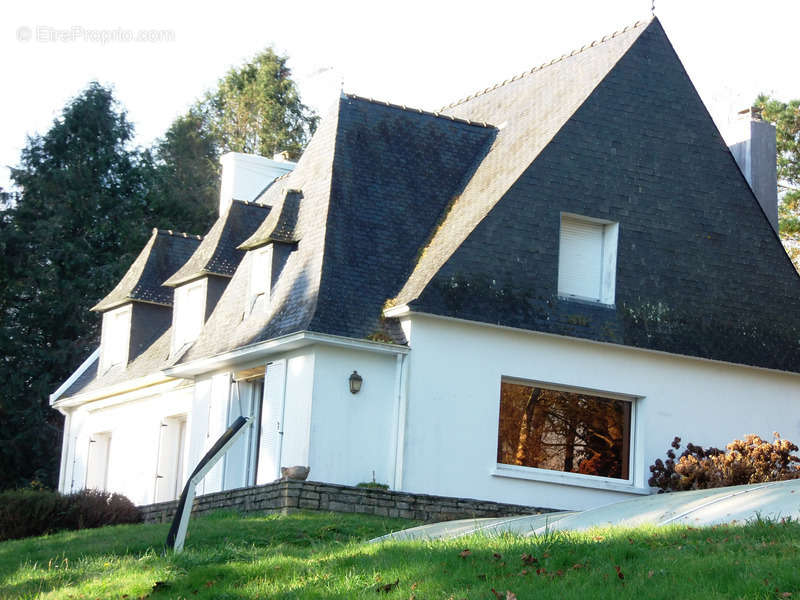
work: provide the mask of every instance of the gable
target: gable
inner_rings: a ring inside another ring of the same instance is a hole
[[[778,369],[800,371],[800,354],[796,344],[800,330],[800,280],[657,21],[653,21],[535,160],[439,270],[412,305],[414,310],[552,333]],[[563,212],[619,223],[615,306],[569,300],[558,295],[559,225]]]

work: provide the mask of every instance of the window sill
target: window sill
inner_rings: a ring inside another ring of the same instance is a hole
[[[494,477],[502,477],[559,484],[640,495],[647,495],[651,493],[649,488],[635,488],[632,482],[616,481],[610,479],[588,475],[561,472],[522,466],[498,464],[489,474]]]
[[[558,300],[563,301],[603,308],[612,309],[616,308],[615,302],[609,303],[605,302],[600,299],[573,295],[567,295],[559,293],[557,296]]]

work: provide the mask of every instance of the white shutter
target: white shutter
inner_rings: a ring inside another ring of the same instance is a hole
[[[280,477],[279,468],[280,423],[285,385],[285,360],[281,360],[266,365],[264,390],[261,413],[261,425],[256,482],[258,484],[268,483]]]
[[[89,449],[87,463],[86,489],[94,489],[105,491],[107,487],[108,466],[110,453],[111,433],[96,433],[91,436],[89,442]]]
[[[212,447],[226,430],[228,403],[230,388],[230,376],[227,372],[213,376],[209,406],[209,415],[208,434],[204,454]],[[204,479],[205,484],[203,493],[212,493],[222,490],[224,461],[219,461],[207,474]]]
[[[249,432],[241,436],[228,450],[224,458],[225,463],[224,488],[226,490],[244,487],[246,483],[247,452]],[[227,427],[229,427],[239,416],[249,416],[249,406],[244,405],[248,401],[247,384],[240,382],[232,382],[229,403]]]
[[[590,299],[599,300],[601,296],[603,249],[603,235],[604,225],[562,216],[559,245],[558,294],[568,296],[572,295]]]
[[[170,425],[168,421],[162,421],[159,426],[159,442],[156,474],[155,497],[155,502],[161,502],[174,499],[170,485],[170,473],[173,460],[171,449],[171,436]]]

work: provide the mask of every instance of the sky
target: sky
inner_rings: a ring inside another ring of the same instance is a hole
[[[344,0],[280,2],[217,1],[45,2],[30,0],[23,2],[6,1],[0,8],[0,67],[6,82],[0,101],[0,187],[10,187],[8,166],[16,166],[27,136],[46,132],[65,104],[93,80],[112,86],[136,131],[135,145],[148,146],[224,74],[268,46],[287,56],[304,102],[322,115],[334,104],[340,90],[432,111],[650,16],[651,0],[460,0],[455,2],[406,0],[402,2]],[[655,12],[711,114],[724,134],[733,113],[747,107],[759,92],[767,92],[785,100],[800,97],[800,77],[795,38],[800,15],[799,0],[655,0]]]

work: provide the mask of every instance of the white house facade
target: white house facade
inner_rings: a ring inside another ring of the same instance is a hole
[[[431,114],[345,94],[322,123],[298,164],[233,153],[224,157],[219,219],[204,238],[157,230],[118,286],[95,307],[104,319],[101,346],[51,398],[52,404],[66,416],[59,489],[67,492],[89,487],[123,493],[139,505],[175,499],[195,465],[238,416],[251,416],[247,432],[200,484],[200,494],[273,482],[283,466],[310,466],[310,480],[349,485],[374,481],[395,490],[567,509],[585,509],[650,492],[648,468],[677,435],[690,442],[718,446],[749,433],[800,440],[800,282],[774,231],[774,197],[757,196],[736,163],[764,144],[750,143],[735,156],[726,147],[655,18]]]

